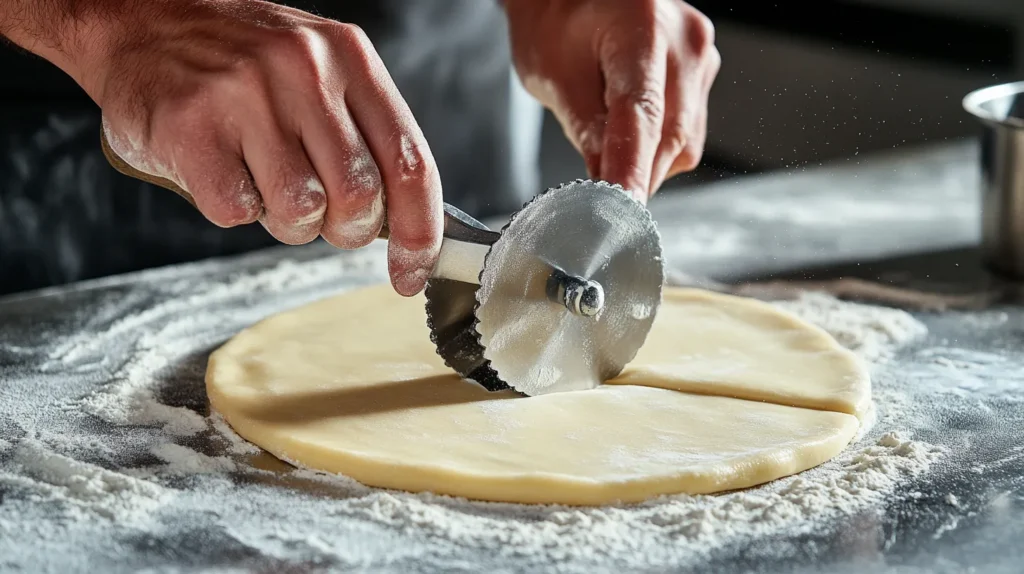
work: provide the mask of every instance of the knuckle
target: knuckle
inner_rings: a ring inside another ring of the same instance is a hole
[[[711,46],[711,47],[707,55],[709,65],[714,74],[717,74],[721,67],[722,59],[719,50],[715,46]]]
[[[398,142],[395,165],[395,170],[398,180],[406,184],[418,186],[428,186],[434,177],[435,171],[432,156],[427,143],[421,139],[414,140],[407,135],[403,134],[395,138]]]
[[[334,22],[327,32],[334,42],[342,48],[344,53],[348,55],[352,55],[366,52],[372,48],[372,44],[369,38],[362,28],[354,24]]]
[[[233,221],[235,225],[242,225],[251,223],[257,220],[262,211],[262,205],[258,195],[249,183],[242,182],[239,192],[233,195],[233,199],[232,204],[234,212],[234,217]]]
[[[347,177],[347,195],[360,204],[367,203],[375,199],[380,193],[382,189],[382,184],[380,172],[373,160],[366,153],[366,156],[359,156],[349,162]]]
[[[322,49],[318,44],[323,41],[316,37],[320,33],[307,28],[295,28],[280,32],[276,44],[272,48],[277,56],[284,59],[281,64],[303,79],[312,80],[318,85],[322,82],[324,72],[321,68],[323,56]]]
[[[707,43],[709,44],[713,44],[715,39],[715,27],[713,21],[700,11],[695,10],[693,13],[694,24],[697,29],[701,30]]]
[[[681,172],[688,172],[693,170],[699,165],[702,155],[702,150],[693,146],[686,146],[678,156],[673,165],[674,171]]]
[[[268,189],[261,190],[270,211],[272,211],[274,216],[295,225],[305,225],[313,223],[323,216],[327,205],[327,200],[322,186],[316,178],[302,178],[280,169],[273,176]]]
[[[214,223],[222,227],[231,227],[251,223],[259,217],[262,207],[258,196],[250,183],[243,179],[217,178],[211,178],[208,182],[193,186],[192,194],[204,207],[203,214]]]
[[[291,211],[292,217],[296,225],[306,225],[314,223],[322,219],[327,207],[327,201],[324,193],[319,193],[307,191],[297,195],[294,202],[294,207]]]
[[[323,213],[312,212],[305,216],[295,216],[301,211],[294,211],[290,209],[282,209],[279,205],[277,210],[270,209],[261,220],[274,237],[283,243],[294,245],[307,243],[313,240],[319,235],[323,225]]]
[[[271,53],[283,51],[288,52],[295,52],[302,53],[308,49],[308,29],[300,26],[286,26],[288,27],[272,28],[266,31],[266,35],[263,40],[265,42]]]
[[[366,33],[358,26],[351,24],[334,23],[329,34],[341,57],[341,64],[350,75],[377,78],[381,73],[381,66],[375,48]]]
[[[365,202],[348,202],[343,205],[337,205],[333,203],[329,206],[322,233],[325,239],[335,246],[344,249],[353,249],[367,245],[375,239],[380,230],[384,215],[383,203],[379,194]]]
[[[692,9],[687,12],[685,19],[686,21],[686,31],[689,42],[691,48],[697,55],[701,55],[714,45],[715,39],[715,28],[712,20],[696,9]]]
[[[365,48],[371,44],[368,36],[360,26],[349,23],[332,23],[332,30],[336,37],[354,47]]]
[[[684,148],[687,143],[688,139],[685,134],[685,127],[681,121],[675,121],[669,127],[662,136],[662,147],[666,149],[669,153],[678,154]]]
[[[649,87],[641,87],[627,92],[624,97],[627,103],[635,108],[639,114],[650,119],[655,119],[662,118],[664,114],[665,105],[662,91]]]
[[[604,127],[606,124],[606,114],[600,114],[598,118],[593,121],[587,122],[580,120],[572,122],[570,131],[573,141],[578,145],[579,151],[585,154],[598,154],[603,146],[604,136]]]

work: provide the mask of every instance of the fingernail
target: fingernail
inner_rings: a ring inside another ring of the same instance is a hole
[[[411,250],[400,245],[393,239],[389,244],[389,266],[394,276],[393,281],[396,291],[405,296],[413,296],[421,290],[430,276],[437,259],[437,249],[427,249]]]
[[[406,296],[411,296],[415,295],[421,291],[430,275],[430,270],[426,268],[418,268],[407,272],[395,278],[394,285],[399,294]]]

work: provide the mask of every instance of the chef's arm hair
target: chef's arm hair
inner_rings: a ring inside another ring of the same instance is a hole
[[[83,85],[84,76],[99,72],[96,65],[114,44],[112,30],[125,31],[133,26],[132,20],[138,18],[139,8],[147,3],[160,4],[159,0],[0,0],[0,34],[14,44],[55,64]]]

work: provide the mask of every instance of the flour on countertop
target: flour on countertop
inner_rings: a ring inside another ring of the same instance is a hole
[[[841,301],[824,293],[804,293],[795,301],[778,301],[775,305],[796,315],[828,332],[841,344],[856,353],[864,360],[870,363],[879,363],[889,359],[895,350],[924,336],[928,329],[910,314],[901,310]]]
[[[338,292],[340,285],[353,286],[379,280],[379,272],[332,257],[307,263],[284,262],[270,269],[212,284],[182,282],[170,285],[146,311],[112,320],[94,331],[71,337],[41,359],[41,374],[0,397],[0,406],[18,422],[0,442],[0,565],[37,564],[40,556],[58,572],[63,551],[84,540],[116,559],[118,540],[180,536],[183,531],[205,533],[233,550],[287,563],[327,564],[334,568],[389,567],[402,571],[460,569],[470,557],[486,557],[500,571],[502,556],[540,565],[563,564],[563,571],[583,571],[596,564],[641,570],[697,563],[715,551],[767,535],[796,535],[828,529],[832,519],[883,507],[902,485],[926,472],[943,451],[906,433],[928,415],[918,411],[900,388],[876,384],[877,423],[844,453],[815,469],[759,487],[720,495],[664,497],[637,505],[588,508],[482,503],[435,495],[394,492],[366,487],[344,477],[286,467],[237,436],[218,414],[207,415],[202,383],[207,353],[242,328],[276,312]],[[925,334],[927,329],[908,313],[841,302],[824,295],[809,295],[779,306],[827,331],[879,369],[898,348]],[[60,387],[65,370],[84,373],[79,387]],[[387,565],[368,561],[387,555]]]
[[[230,472],[237,469],[235,462],[229,458],[223,456],[211,457],[181,445],[169,442],[154,446],[150,451],[155,456],[166,463],[166,469],[156,469],[156,473],[162,470],[172,472],[176,474],[205,474]]]
[[[410,494],[375,490],[331,507],[332,512],[361,515],[405,529],[414,526],[427,536],[490,551],[548,554],[554,551],[590,555],[573,557],[620,561],[632,553],[643,553],[646,567],[676,563],[687,555],[699,556],[724,545],[771,533],[801,534],[821,527],[828,519],[851,513],[882,502],[900,482],[924,472],[942,454],[938,448],[891,433],[883,435],[875,444],[847,452],[815,469],[756,488],[722,495],[668,496],[637,505],[588,508],[481,503],[426,494]],[[293,474],[345,488],[361,490],[352,480],[301,469]]]
[[[146,481],[55,453],[36,440],[27,439],[21,441],[15,449],[9,463],[0,468],[0,484],[17,489],[21,487],[28,491],[33,498],[42,501],[50,500],[65,504],[64,511],[91,511],[101,517],[117,521],[146,520],[147,513],[167,502],[172,495],[171,491],[154,482]],[[76,515],[83,520],[91,520],[90,513],[80,512]]]
[[[920,382],[930,381],[934,392],[959,396],[992,397],[999,397],[1003,400],[1013,400],[1020,401],[1024,398],[1013,395],[1011,391],[1024,387],[1024,371],[1014,362],[992,350],[971,350],[942,345],[920,349],[908,359],[915,361],[915,369],[907,377]]]

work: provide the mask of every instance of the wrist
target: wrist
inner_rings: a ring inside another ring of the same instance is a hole
[[[45,59],[58,67],[74,79],[95,102],[100,103],[110,57],[116,47],[119,36],[138,27],[140,17],[137,13],[140,3],[129,0],[52,0],[44,2],[37,0],[6,0],[0,3],[0,33],[17,45]]]

